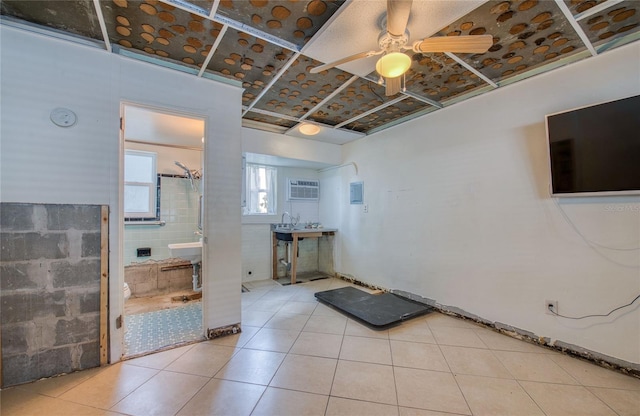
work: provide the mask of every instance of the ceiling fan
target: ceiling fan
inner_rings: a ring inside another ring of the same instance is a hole
[[[403,52],[409,50],[419,53],[447,52],[458,53],[484,53],[493,45],[493,37],[489,35],[449,36],[422,39],[408,46],[409,34],[407,30],[407,25],[413,0],[387,0],[387,6],[386,29],[383,29],[378,39],[380,50],[364,52],[349,56],[336,61],[315,67],[310,69],[310,73],[317,73],[351,61],[378,55],[384,55],[376,62],[376,70],[385,80],[385,96],[393,96],[402,90],[401,78],[403,74],[411,67],[411,58]]]

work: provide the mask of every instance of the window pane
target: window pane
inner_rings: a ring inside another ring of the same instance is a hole
[[[274,167],[246,164],[246,205],[243,211],[245,215],[259,214],[274,215],[277,213],[276,206],[276,180],[277,168]]]
[[[154,174],[155,170],[154,165],[154,158],[152,154],[148,155],[127,153],[125,156],[125,166],[124,177],[126,182],[143,182],[150,183],[154,181]]]
[[[124,188],[124,209],[126,213],[147,213],[151,212],[150,199],[151,190],[149,186],[145,185],[135,185],[127,184]]]

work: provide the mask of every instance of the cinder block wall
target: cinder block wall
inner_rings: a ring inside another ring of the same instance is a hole
[[[40,378],[99,366],[100,246],[101,207],[92,205],[67,205],[0,203],[0,308],[2,339],[3,387],[29,382]]]

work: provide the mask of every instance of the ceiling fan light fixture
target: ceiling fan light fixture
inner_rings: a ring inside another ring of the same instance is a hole
[[[302,124],[299,128],[299,130],[302,134],[310,136],[318,134],[320,131],[320,127],[314,124],[306,123],[307,124]]]
[[[406,72],[411,66],[411,58],[405,54],[400,52],[393,52],[386,54],[379,59],[376,64],[376,71],[382,76],[386,78],[395,78],[400,76]]]

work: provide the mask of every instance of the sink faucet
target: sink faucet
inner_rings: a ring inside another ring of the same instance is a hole
[[[202,231],[196,230],[198,231],[194,231],[194,235],[198,235],[200,236],[204,235],[202,233]]]
[[[284,221],[285,215],[289,217],[289,221],[291,222],[292,216],[291,218],[291,214],[285,211],[286,212],[283,212],[281,219],[281,223],[284,224],[286,223]]]

